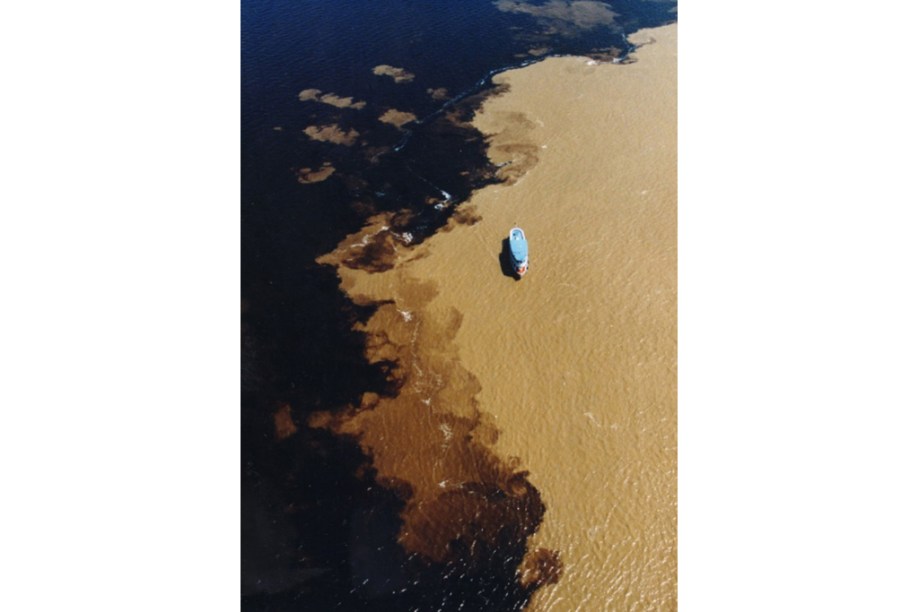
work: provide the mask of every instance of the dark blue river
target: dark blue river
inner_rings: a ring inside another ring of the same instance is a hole
[[[636,30],[677,21],[676,3],[668,0],[579,1],[453,0],[243,0],[241,73],[242,357],[241,445],[242,449],[242,610],[522,610],[538,585],[519,586],[514,574],[524,552],[519,542],[538,527],[544,507],[527,508],[525,521],[505,514],[504,540],[485,543],[497,553],[483,561],[461,556],[441,564],[405,556],[397,541],[403,496],[375,481],[372,463],[354,440],[306,426],[310,413],[358,404],[365,391],[391,396],[400,390],[391,374],[392,364],[366,362],[363,335],[352,327],[372,314],[372,307],[357,307],[340,292],[335,271],[314,261],[378,212],[396,212],[393,230],[409,232],[417,244],[435,232],[473,190],[496,180],[482,136],[466,123],[484,98],[494,93],[490,75],[553,54],[589,55],[603,61],[627,61],[627,36]],[[387,268],[383,257],[352,264],[370,270]]]

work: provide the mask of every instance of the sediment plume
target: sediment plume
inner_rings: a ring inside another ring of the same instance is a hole
[[[303,184],[321,182],[327,179],[335,172],[335,168],[329,163],[325,163],[315,170],[309,167],[300,168],[297,174],[297,181]]]
[[[513,582],[532,610],[557,609],[567,603],[587,609],[676,609],[676,136],[675,73],[676,25],[634,37],[644,43],[629,64],[605,64],[583,57],[554,58],[494,77],[501,93],[485,99],[473,122],[488,138],[489,154],[502,182],[479,189],[442,230],[419,246],[399,236],[395,213],[380,216],[317,261],[335,268],[344,291],[356,304],[375,305],[375,314],[354,328],[367,336],[366,354],[370,363],[387,363],[400,391],[391,397],[369,397],[342,413],[317,416],[309,425],[354,437],[371,460],[378,484],[401,491],[399,546],[426,563],[477,569],[513,566]],[[530,271],[522,281],[512,276],[502,240],[517,223],[525,228],[531,244]],[[458,220],[464,212],[476,220],[466,225]],[[502,566],[493,557],[499,548],[506,560]]]
[[[447,89],[442,87],[437,88],[429,88],[426,90],[433,100],[439,101],[449,99],[449,95]]]
[[[525,14],[545,20],[558,26],[571,26],[581,29],[587,29],[602,25],[609,25],[614,22],[616,15],[606,3],[594,0],[551,0],[543,4],[514,0],[497,0],[495,4],[499,11]]]
[[[373,74],[380,76],[387,76],[393,79],[397,83],[407,83],[413,81],[416,75],[402,68],[383,64],[375,67],[372,69]]]
[[[400,128],[410,122],[417,120],[417,116],[410,112],[400,111],[396,109],[388,109],[384,114],[379,117],[379,121],[393,125]]]
[[[333,124],[327,125],[309,126],[302,131],[313,140],[349,146],[353,145],[356,141],[360,134],[355,129],[344,130],[338,126]]]
[[[363,109],[366,105],[366,101],[354,100],[352,96],[345,97],[332,93],[324,93],[318,89],[307,89],[301,91],[298,96],[300,101],[315,101],[339,108],[349,108],[358,110]]]
[[[401,483],[405,502],[398,541],[405,551],[429,563],[454,565],[470,573],[501,570],[524,598],[549,581],[557,580],[563,568],[556,552],[531,553],[527,571],[521,575],[520,565],[527,557],[528,541],[541,523],[546,507],[516,460],[495,455],[492,448],[499,435],[495,420],[478,409],[476,397],[481,385],[460,363],[453,339],[464,322],[459,310],[431,311],[427,307],[440,291],[437,283],[419,280],[404,272],[404,264],[426,257],[425,247],[407,247],[390,230],[391,217],[383,216],[359,233],[345,239],[335,251],[318,259],[319,263],[336,266],[347,294],[358,304],[376,304],[375,314],[356,328],[367,335],[367,358],[371,364],[381,361],[398,365],[390,373],[401,389],[395,397],[369,397],[343,414],[317,413],[309,426],[327,428],[339,435],[354,435],[372,461],[380,482]],[[468,216],[450,225],[457,226],[470,222]]]

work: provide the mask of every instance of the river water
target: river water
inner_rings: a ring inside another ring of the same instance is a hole
[[[246,51],[271,38],[254,27],[247,41],[244,16],[244,83],[259,81],[244,98],[243,321],[243,601],[245,609],[611,609],[675,609],[676,566],[675,253],[675,27],[641,33],[632,63],[593,63],[584,58],[554,58],[478,85],[484,73],[477,66],[461,84],[427,77],[406,58],[366,58],[366,75],[335,82],[278,76],[291,66],[262,59],[257,71]],[[531,242],[531,272],[520,282],[507,275],[501,240],[515,222],[525,227]],[[623,27],[595,2],[587,13],[566,13],[574,30],[622,46]],[[512,27],[575,43],[542,12],[513,3],[494,13]],[[509,37],[510,57],[542,52],[534,39]],[[438,88],[470,93],[445,109]],[[442,109],[437,119],[399,124],[403,112],[420,118]],[[613,56],[593,42],[580,48],[602,60]],[[261,24],[280,19],[273,4],[259,16]],[[287,99],[273,100],[280,83]]]
[[[475,462],[453,450],[456,437],[467,436],[496,453],[538,490],[546,512],[538,531],[530,536],[530,550],[550,551],[562,576],[537,592],[530,609],[675,610],[676,591],[676,31],[674,26],[639,34],[636,40],[650,42],[635,52],[636,64],[595,66],[583,58],[559,58],[498,77],[510,91],[487,102],[474,123],[491,138],[496,161],[517,169],[506,183],[479,190],[461,210],[479,221],[457,224],[429,240],[422,248],[399,251],[391,271],[370,274],[340,266],[347,292],[358,301],[388,301],[365,326],[381,338],[370,353],[373,359],[395,356],[408,365],[402,394],[350,420],[340,429],[358,434],[383,474],[412,482],[416,492],[405,516],[402,541],[429,555],[425,545],[437,540],[430,531],[415,534],[415,515],[426,530],[425,504],[434,505],[446,489],[508,476],[483,476]],[[516,222],[525,227],[531,247],[530,272],[520,281],[508,275],[501,259],[501,239]],[[335,261],[362,248],[362,236],[379,235],[386,219],[347,239],[327,261]],[[610,151],[608,138],[614,134],[622,146]],[[424,449],[415,446],[418,440],[432,440]]]

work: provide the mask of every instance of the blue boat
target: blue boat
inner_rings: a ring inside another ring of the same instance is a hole
[[[528,269],[528,244],[523,230],[519,227],[513,227],[509,233],[509,246],[511,263],[519,277],[523,277],[526,273]]]

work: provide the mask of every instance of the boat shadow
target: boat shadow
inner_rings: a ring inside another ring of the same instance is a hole
[[[498,257],[502,273],[506,276],[515,280],[520,280],[513,265],[511,258],[509,239],[507,237],[502,240],[502,247]]]

